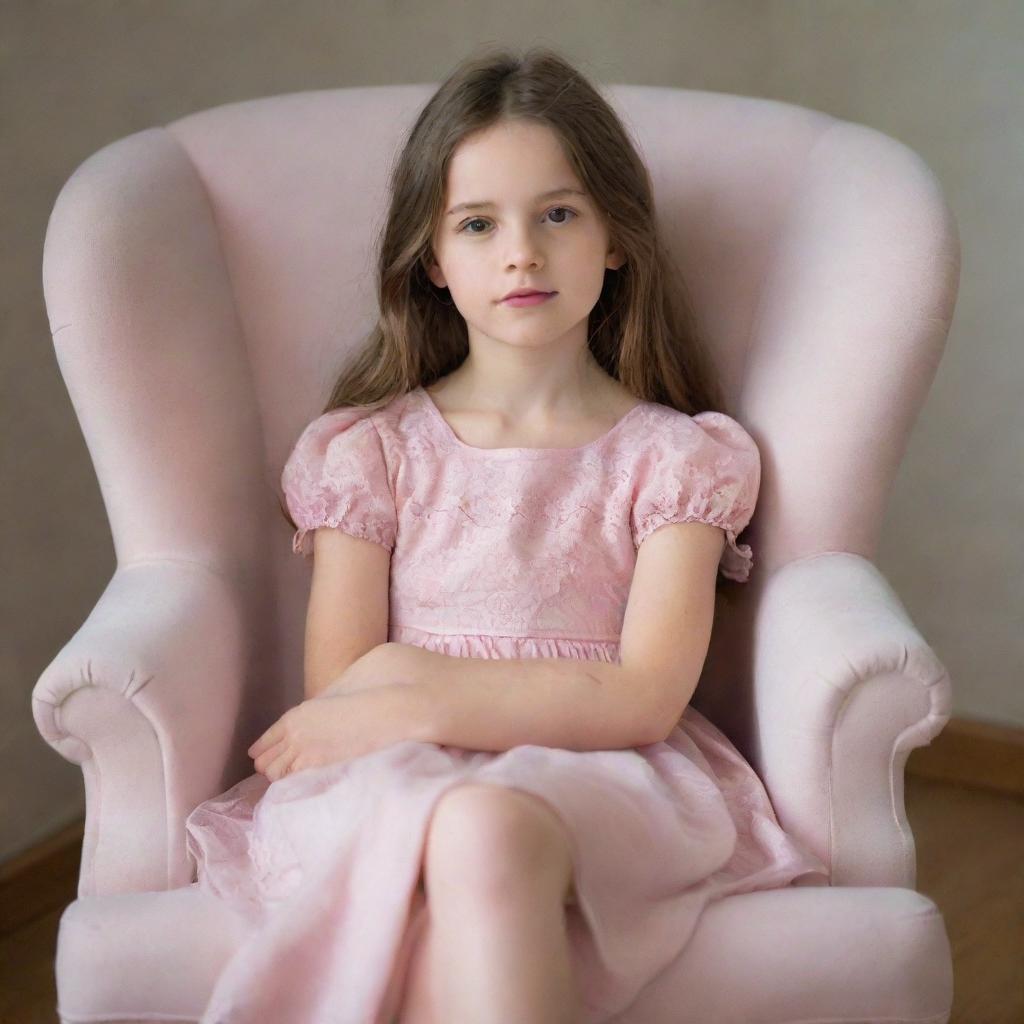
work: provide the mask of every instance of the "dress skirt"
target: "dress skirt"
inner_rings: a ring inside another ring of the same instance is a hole
[[[695,709],[689,706],[667,740],[628,750],[580,751],[525,744],[499,753],[406,740],[348,761],[299,771],[272,783],[258,772],[197,807],[187,819],[187,849],[196,860],[198,885],[250,919],[250,931],[221,971],[201,1021],[207,1024],[392,1024],[400,1008],[411,954],[426,919],[425,897],[419,882],[427,831],[435,804],[445,791],[464,782],[497,784],[521,789],[545,800],[565,824],[574,852],[575,900],[566,909],[571,960],[584,1004],[584,1024],[599,1024],[626,1010],[644,987],[682,952],[708,902],[737,893],[788,886],[803,875],[803,884],[828,885],[827,866],[781,829],[762,782],[726,736]]]

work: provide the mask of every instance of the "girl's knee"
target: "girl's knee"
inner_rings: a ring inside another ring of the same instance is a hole
[[[504,896],[522,892],[523,884],[536,888],[548,882],[562,886],[566,900],[572,891],[573,860],[571,844],[564,823],[547,802],[531,793],[499,785],[465,783],[450,790],[442,796],[435,807],[427,836],[424,863],[428,889],[435,894],[443,890],[456,890],[464,894]]]

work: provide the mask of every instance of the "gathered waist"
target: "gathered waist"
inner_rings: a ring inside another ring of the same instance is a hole
[[[595,639],[583,638],[436,632],[415,626],[392,623],[389,627],[389,641],[412,644],[452,656],[486,658],[512,658],[551,657],[618,662],[620,646],[619,639]]]

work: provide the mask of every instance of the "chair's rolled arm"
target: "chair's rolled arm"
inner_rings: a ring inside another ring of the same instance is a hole
[[[898,597],[873,562],[851,553],[828,553],[793,562],[778,571],[766,584],[758,602],[753,632],[753,674],[758,743],[755,765],[771,796],[781,823],[830,865],[832,885],[874,885],[916,887],[915,847],[904,806],[904,768],[911,749],[928,744],[950,719],[952,690],[946,669],[912,623]]]
[[[238,735],[240,704],[249,655],[241,584],[199,563],[170,559],[133,563],[118,569],[85,622],[42,674],[33,690],[33,715],[41,735],[69,761],[82,765],[85,785],[86,818],[78,896],[174,888],[191,882],[192,866],[185,849],[184,818],[198,802],[223,790],[238,772],[251,736]]]

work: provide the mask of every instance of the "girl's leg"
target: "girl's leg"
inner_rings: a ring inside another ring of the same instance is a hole
[[[578,1024],[580,1014],[565,925],[565,903],[572,889],[572,854],[562,823],[546,803],[525,792],[501,786],[464,784],[446,793],[438,803],[427,839],[424,870],[430,917],[411,960],[400,1024],[485,1024],[514,1021],[524,1024]]]

